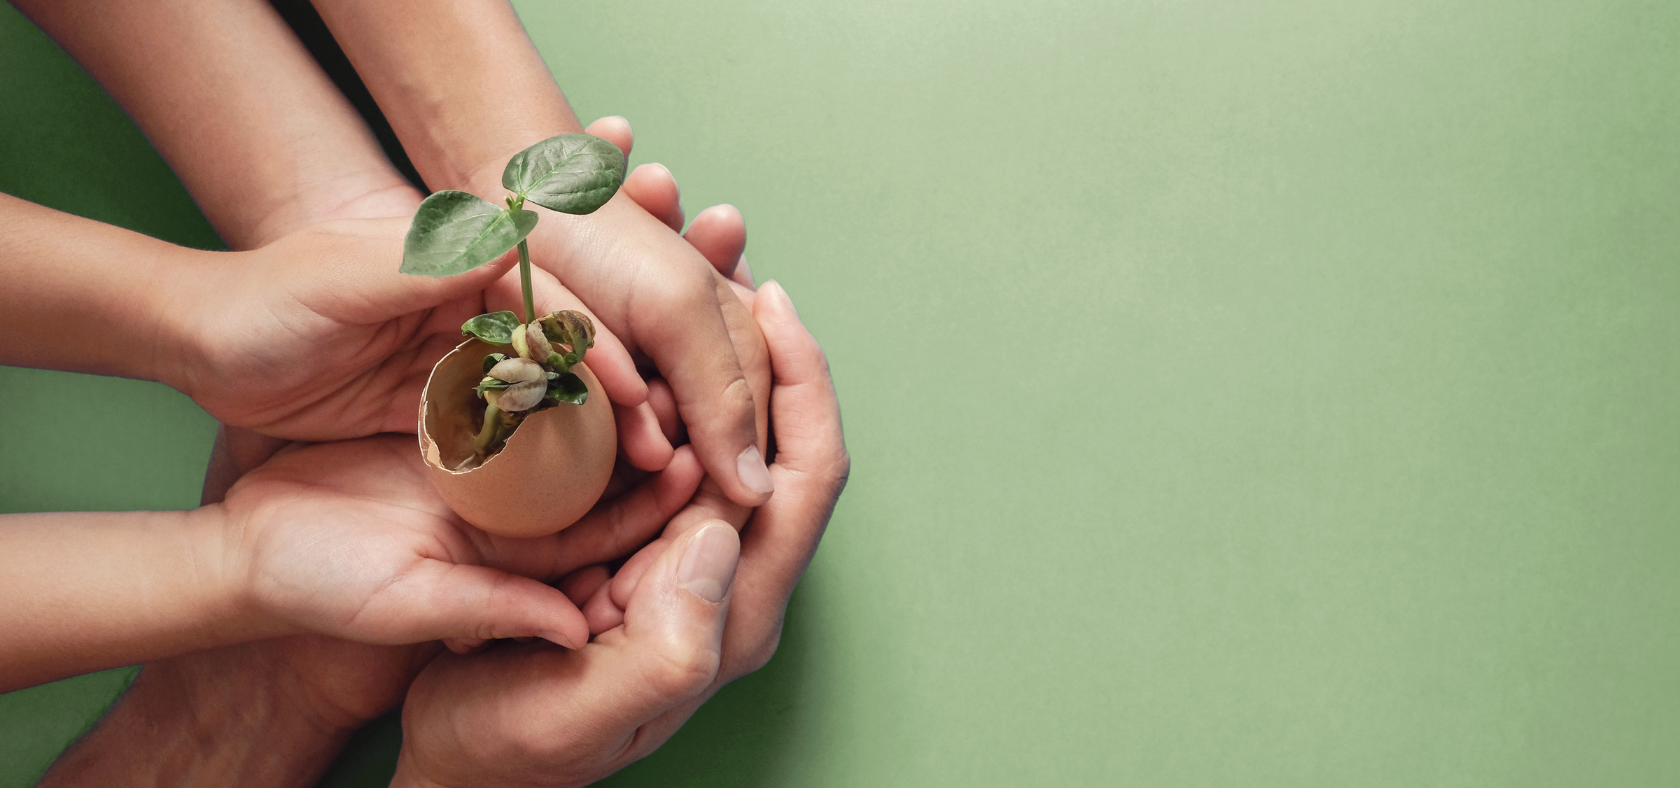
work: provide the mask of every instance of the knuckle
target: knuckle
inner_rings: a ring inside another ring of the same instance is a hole
[[[771,633],[753,648],[748,650],[742,664],[742,674],[753,673],[765,667],[774,656],[779,646],[780,634],[780,627],[775,631]]]
[[[656,691],[667,697],[687,697],[699,691],[710,684],[716,676],[720,663],[720,655],[715,650],[696,643],[679,642],[666,645],[655,652],[653,661],[648,669],[650,682]]]
[[[718,400],[720,405],[727,412],[741,414],[742,427],[750,429],[753,425],[754,413],[754,398],[750,384],[744,376],[737,376],[730,381],[720,393]]]
[[[836,495],[843,490],[848,482],[851,468],[851,459],[848,451],[841,447],[838,451],[836,458],[825,468],[825,479],[835,490]]]
[[[652,288],[646,294],[657,307],[667,312],[689,314],[699,311],[717,311],[718,301],[715,291],[708,278],[701,276],[670,276],[662,281],[660,287]]]

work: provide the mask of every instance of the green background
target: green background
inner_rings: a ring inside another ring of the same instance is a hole
[[[626,114],[637,128],[636,160],[670,164],[691,210],[729,200],[748,217],[754,271],[784,283],[833,362],[855,468],[821,551],[791,604],[782,650],[766,669],[727,688],[661,751],[608,781],[612,786],[1417,785],[1651,785],[1680,783],[1680,3],[1661,2],[954,2],[518,4],[580,116]],[[213,426],[188,400],[154,385],[105,379],[65,396],[63,374],[0,369],[0,506],[9,511],[183,507],[193,504]],[[0,191],[198,247],[218,244],[182,189],[117,107],[24,19],[0,9]],[[124,684],[117,671],[0,696],[0,783],[26,783]],[[379,785],[399,735],[389,721],[368,731],[326,782]],[[87,404],[70,425],[38,417],[66,396]]]

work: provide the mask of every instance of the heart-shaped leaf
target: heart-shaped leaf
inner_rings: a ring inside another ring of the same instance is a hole
[[[426,198],[416,212],[405,240],[403,261],[399,270],[403,273],[427,276],[450,276],[468,271],[498,258],[526,237],[537,224],[537,214],[526,210],[502,208],[466,192],[447,190],[434,193]]]
[[[587,386],[581,378],[575,374],[569,372],[560,374],[548,381],[548,388],[544,398],[555,403],[564,402],[577,405],[582,405],[588,400],[589,392]]]
[[[544,140],[515,155],[504,170],[502,184],[519,197],[559,212],[574,214],[589,214],[605,204],[616,192],[625,177],[626,160],[623,152],[611,142],[588,134],[566,134]]]

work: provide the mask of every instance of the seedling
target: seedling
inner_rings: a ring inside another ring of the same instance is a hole
[[[611,142],[586,134],[566,134],[544,140],[515,155],[505,167],[501,184],[510,191],[502,208],[467,192],[448,190],[432,194],[421,203],[406,237],[401,272],[425,276],[452,276],[494,261],[515,247],[518,251],[524,314],[502,311],[475,316],[462,326],[463,333],[494,345],[511,345],[514,353],[488,353],[483,360],[483,378],[473,390],[486,404],[473,453],[457,471],[477,466],[496,453],[525,417],[550,407],[585,404],[591,392],[573,369],[594,344],[595,327],[586,315],[566,309],[539,317],[534,310],[528,237],[538,223],[538,214],[524,208],[526,201],[560,212],[579,215],[592,213],[614,196],[625,176],[626,156]]]

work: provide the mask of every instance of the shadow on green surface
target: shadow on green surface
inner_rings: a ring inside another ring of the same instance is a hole
[[[798,739],[800,689],[810,680],[816,633],[811,620],[818,606],[809,576],[789,602],[782,639],[773,659],[762,670],[731,683],[706,703],[671,740],[651,755],[599,784],[609,786],[780,786],[781,765]]]

